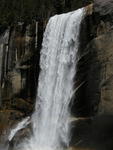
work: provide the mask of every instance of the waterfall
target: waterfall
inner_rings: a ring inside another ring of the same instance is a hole
[[[74,82],[73,80],[76,73],[76,61],[79,43],[79,33],[80,25],[82,18],[84,14],[84,10],[83,8],[76,11],[60,15],[56,15],[50,18],[45,31],[43,41],[41,53],[40,66],[41,70],[40,74],[36,100],[35,112],[33,113],[31,121],[33,129],[33,133],[30,138],[26,140],[20,145],[19,145],[17,149],[24,150],[53,150],[62,149],[69,146],[69,141],[70,137],[69,130],[70,132],[69,120],[70,116],[69,105],[74,91],[73,86]]]

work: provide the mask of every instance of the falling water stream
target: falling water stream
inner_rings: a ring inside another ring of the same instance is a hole
[[[40,66],[41,70],[39,78],[39,82],[38,86],[36,102],[35,111],[32,116],[31,120],[33,129],[33,133],[30,138],[25,141],[20,145],[19,145],[17,149],[22,150],[60,150],[69,146],[70,134],[70,130],[69,121],[70,115],[69,104],[71,100],[72,96],[74,92],[73,85],[74,84],[73,80],[76,73],[76,59],[79,43],[79,33],[80,25],[82,18],[84,14],[84,10],[83,8],[76,11],[60,15],[56,15],[53,17],[51,17],[47,25],[44,35],[41,53]]]

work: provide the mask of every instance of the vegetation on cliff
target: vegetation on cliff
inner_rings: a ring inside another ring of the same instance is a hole
[[[92,2],[93,0],[58,0],[18,0],[20,1],[12,0],[0,0],[0,27],[4,28],[9,25],[16,22],[29,22],[33,20],[38,20],[44,18],[42,19],[49,17],[54,14],[56,13],[60,13],[73,10],[83,6],[87,4]]]

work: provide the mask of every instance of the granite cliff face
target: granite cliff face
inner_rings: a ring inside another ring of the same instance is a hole
[[[96,0],[98,1],[94,1],[93,7],[91,4],[89,7],[86,7],[89,15],[86,16],[81,26],[81,34],[80,39],[81,43],[79,52],[80,58],[78,64],[78,83],[83,82],[84,82],[83,86],[78,90],[77,99],[80,102],[81,100],[81,105],[79,102],[78,107],[80,105],[80,113],[82,108],[83,102],[85,105],[83,109],[83,115],[87,114],[86,115],[92,116],[98,113],[113,113],[112,108],[112,74],[113,70],[112,65],[112,59],[113,47],[112,43],[113,19],[113,11],[112,6],[113,8],[113,2],[112,0],[106,1]],[[91,7],[92,7],[92,11],[91,12]]]
[[[76,85],[78,89],[75,95],[74,101],[70,104],[71,110],[73,116],[78,117],[78,121],[72,121],[72,138],[70,144],[71,149],[77,148],[82,150],[82,149],[109,150],[113,149],[112,139],[113,131],[112,132],[113,126],[113,98],[112,100],[113,92],[113,26],[113,0],[95,0],[93,4],[87,6],[86,8],[87,14],[82,23],[81,28],[80,36],[79,59],[77,67],[77,76],[75,80]],[[26,116],[31,115],[34,107],[35,100],[36,90],[38,83],[39,67],[40,51],[43,33],[48,17],[47,20],[34,21],[30,24],[20,23],[14,25],[8,28],[5,32],[1,34],[0,39],[0,85],[1,83],[0,92],[0,134],[7,134],[3,131],[6,130]],[[71,1],[69,10],[73,10],[74,6],[72,1]],[[56,4],[58,12],[60,7]],[[80,4],[78,7],[84,6]],[[25,134],[25,130],[21,133]],[[76,122],[76,128],[74,127]]]
[[[113,32],[113,0],[106,1],[102,0],[95,0],[93,6],[92,11],[93,12],[86,16],[82,24],[81,29],[81,35],[80,37],[81,43],[79,52],[80,58],[78,62],[78,76],[76,84],[84,83],[80,87],[76,94],[75,103],[72,107],[72,113],[80,117],[78,121],[72,122],[72,132],[73,134],[71,142],[71,146],[76,145],[73,147],[84,149],[105,150],[109,150],[113,149],[113,145],[111,141],[113,140],[113,112],[112,105],[113,107],[112,93],[113,89],[112,84],[113,62],[112,64],[113,52]],[[88,9],[88,13],[91,9],[91,5]],[[74,126],[76,122],[76,128]],[[76,144],[74,144],[75,142],[76,140]]]
[[[3,130],[2,126],[6,127],[7,125],[11,125],[13,120],[13,122],[17,121],[23,117],[24,117],[31,114],[33,110],[33,106],[36,92],[38,78],[39,70],[39,52],[41,45],[42,37],[44,28],[44,24],[36,22],[31,23],[33,24],[28,25],[22,24],[20,23],[11,27],[4,32],[1,36],[0,42],[1,64],[0,69],[0,73],[1,79],[0,77],[1,90],[0,97],[1,95],[0,104],[0,118],[1,116],[0,123],[0,132],[4,131]],[[6,124],[6,126],[3,125]]]

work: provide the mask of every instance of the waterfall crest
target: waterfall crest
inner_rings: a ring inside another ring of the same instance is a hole
[[[73,86],[73,80],[76,73],[76,57],[78,49],[79,43],[79,33],[80,25],[82,18],[84,14],[84,10],[83,8],[76,11],[60,15],[56,15],[53,17],[51,17],[47,25],[44,35],[42,47],[41,54],[40,66],[41,70],[39,78],[39,82],[36,101],[35,112],[33,113],[31,121],[33,126],[33,135],[27,140],[22,143],[19,147],[19,149],[24,150],[52,150],[61,149],[65,146],[68,147],[69,143],[69,119],[70,115],[69,110],[69,104],[71,100],[74,91]]]

